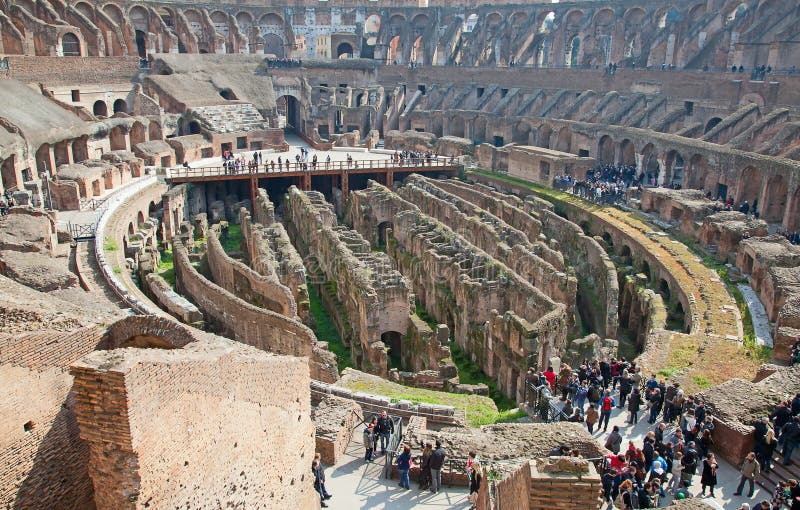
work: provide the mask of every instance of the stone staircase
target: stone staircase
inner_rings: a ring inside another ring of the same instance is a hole
[[[258,111],[252,103],[237,103],[230,104],[196,107],[190,110],[206,130],[218,133],[226,133],[264,129],[268,128],[268,123]]]
[[[758,485],[771,492],[774,492],[778,483],[786,481],[790,479],[800,480],[800,465],[797,461],[798,456],[796,450],[793,455],[794,463],[788,466],[783,464],[783,457],[778,450],[782,450],[782,446],[773,454],[772,465],[772,469],[767,473],[761,472],[757,480]]]

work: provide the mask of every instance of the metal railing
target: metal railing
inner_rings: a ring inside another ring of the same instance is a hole
[[[284,161],[280,164],[273,162],[254,166],[251,162],[238,167],[233,165],[191,168],[182,167],[169,169],[167,179],[199,178],[232,175],[247,175],[262,176],[310,172],[343,172],[361,170],[381,170],[417,168],[449,168],[458,164],[455,158],[416,158],[397,161],[391,159],[340,161],[322,162],[296,162]]]
[[[544,422],[550,422],[565,421],[569,418],[558,404],[559,399],[553,395],[547,385],[536,386],[531,382],[526,382],[525,387],[525,400],[528,404],[536,409],[538,418]]]

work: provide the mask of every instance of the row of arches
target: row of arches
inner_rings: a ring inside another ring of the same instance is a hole
[[[97,117],[109,117],[108,102],[101,100],[97,100],[93,105],[92,112]],[[120,99],[116,99],[112,104],[112,110],[113,114],[120,113],[130,114],[126,100]]]

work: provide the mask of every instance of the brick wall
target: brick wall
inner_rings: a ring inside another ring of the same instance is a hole
[[[530,495],[531,473],[530,463],[527,461],[520,465],[517,469],[506,474],[505,478],[496,482],[494,491],[495,497],[493,508],[496,510],[528,510],[530,503]]]
[[[353,436],[353,431],[363,418],[363,412],[360,406],[354,401],[332,396],[326,396],[312,411],[311,417],[316,429],[315,437],[316,443],[316,451],[321,454],[322,462],[327,465],[336,465],[342,457]]]
[[[61,57],[8,55],[11,78],[24,82],[46,83],[50,86],[72,84],[129,83],[139,71],[139,58],[135,56],[131,57]]]
[[[290,290],[279,282],[273,273],[272,278],[258,273],[241,262],[233,259],[226,254],[217,236],[219,228],[212,228],[207,240],[207,248],[206,255],[210,271],[215,283],[234,295],[258,307],[261,307],[294,319],[297,315],[297,306]]]
[[[81,435],[91,446],[90,472],[95,485],[97,509],[145,508],[152,505],[162,508],[217,508],[221,501],[233,507],[316,508],[319,500],[313,489],[309,466],[314,452],[313,426],[310,419],[309,380],[308,366],[304,359],[273,356],[229,340],[219,338],[191,343],[182,349],[128,349],[93,353],[74,364],[76,407]]]
[[[298,322],[271,311],[260,308],[243,301],[224,289],[205,278],[192,266],[185,247],[176,237],[173,241],[173,250],[177,290],[194,302],[205,315],[207,323],[213,331],[246,344],[274,353],[310,357],[312,378],[325,381],[338,379],[335,363],[331,367],[329,359],[321,359],[321,355],[313,350],[316,343],[316,337],[310,329]]]
[[[73,379],[67,371],[69,364],[95,349],[101,341],[104,332],[100,327],[90,326],[70,333],[56,332],[40,332],[0,338],[0,506],[4,508],[91,508],[94,491],[87,471],[88,459],[88,445],[79,438],[70,392],[73,385]]]

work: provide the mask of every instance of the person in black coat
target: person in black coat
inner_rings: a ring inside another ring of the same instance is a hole
[[[701,476],[701,497],[705,496],[706,487],[710,488],[710,497],[714,498],[714,488],[717,483],[717,472],[718,464],[713,453],[708,453],[707,457],[703,461],[703,470]]]
[[[471,510],[475,510],[477,507],[478,494],[482,483],[482,470],[479,462],[474,462],[470,474],[470,491],[468,499],[472,503]]]
[[[641,404],[641,396],[640,392],[638,388],[633,388],[633,391],[628,401],[628,405],[629,417],[627,421],[630,424],[634,424],[638,423],[638,414]]]

